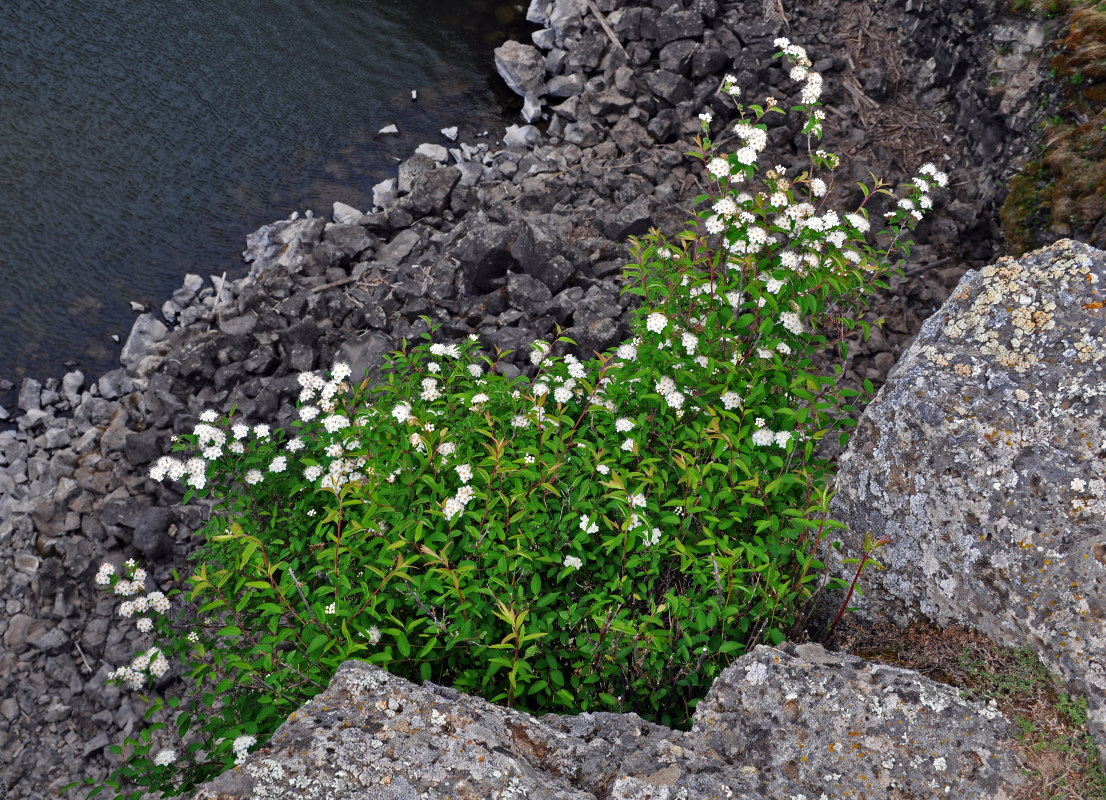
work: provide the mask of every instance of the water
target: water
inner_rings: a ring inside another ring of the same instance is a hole
[[[493,68],[492,49],[507,38],[526,36],[520,3],[492,0],[169,0],[139,3],[114,0],[5,0],[0,5],[0,380],[56,376],[75,365],[91,376],[117,365],[117,354],[134,318],[130,300],[159,307],[189,271],[206,276],[244,271],[240,258],[246,232],[298,209],[326,213],[335,199],[368,210],[372,184],[394,175],[396,161],[424,140],[449,145],[438,130],[460,124],[463,140],[475,144],[478,131],[502,134],[506,98]],[[399,137],[376,134],[392,122],[401,129]]]

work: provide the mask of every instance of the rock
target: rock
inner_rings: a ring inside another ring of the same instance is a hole
[[[525,98],[527,106],[523,116],[528,123],[537,117],[535,108],[540,111],[540,103],[537,99],[544,93],[545,69],[545,60],[535,47],[514,41],[509,41],[494,50],[494,59],[498,73],[513,92]]]
[[[373,186],[373,203],[375,207],[385,207],[391,203],[395,198],[397,193],[397,183],[396,179],[388,179],[378,183]]]
[[[702,37],[704,30],[702,15],[696,10],[689,10],[685,11],[672,11],[662,14],[657,24],[655,43],[656,47],[662,48],[669,43],[679,39],[698,39]]]
[[[389,124],[383,128],[378,131],[379,134],[398,134],[398,129],[395,124]]]
[[[96,383],[97,389],[101,397],[106,400],[115,400],[129,393],[134,390],[134,382],[124,369],[116,369],[102,374]]]
[[[597,217],[598,227],[605,237],[611,240],[620,242],[629,236],[640,236],[648,232],[652,224],[652,211],[648,199],[642,196],[625,206],[609,208],[606,212]]]
[[[41,410],[41,404],[42,384],[38,381],[32,378],[24,378],[21,383],[18,398],[18,408],[24,411]]]
[[[686,78],[676,73],[661,69],[645,75],[645,84],[649,91],[674,106],[692,97],[693,85]]]
[[[446,138],[451,141],[456,141],[458,134],[458,126],[452,126],[445,128],[441,129],[441,134]]]
[[[195,800],[235,800],[261,796],[304,796],[303,786],[327,798],[445,796],[542,798],[564,800],[737,797],[752,798],[821,796],[831,775],[835,796],[911,797],[920,800],[954,797],[1009,798],[1025,780],[1013,751],[1016,727],[992,708],[961,699],[956,690],[912,672],[825,651],[818,645],[787,645],[781,648],[758,646],[724,671],[695,712],[693,728],[685,733],[646,722],[634,714],[591,713],[535,718],[428,682],[419,687],[365,662],[345,661],[325,689],[281,726],[263,750],[249,754],[244,764],[199,787]]]
[[[378,332],[373,332],[362,338],[345,342],[338,350],[337,360],[348,363],[351,368],[351,380],[361,380],[367,377],[371,384],[378,379],[385,355],[395,349],[395,343],[389,336]]]
[[[515,41],[509,41],[494,49],[494,59],[497,71],[509,88],[519,96],[536,95],[540,94],[545,82],[545,59],[535,47]]]
[[[525,219],[516,224],[518,232],[510,248],[510,254],[526,273],[543,282],[551,292],[557,292],[561,290],[573,273],[573,267],[563,256],[566,244],[551,223],[538,219]]]
[[[507,282],[508,304],[512,307],[533,314],[543,313],[546,305],[552,298],[552,294],[547,286],[530,275],[513,273],[508,273]]]
[[[584,89],[584,76],[580,73],[574,73],[570,75],[558,75],[551,78],[548,82],[545,89],[545,96],[562,99],[579,95]]]
[[[541,133],[536,127],[529,125],[521,126],[515,125],[511,125],[507,127],[503,142],[506,146],[517,146],[532,147],[540,143],[541,139]]]
[[[336,200],[333,204],[332,216],[335,223],[347,225],[356,225],[364,214],[356,208]]]
[[[856,567],[839,563],[843,554],[860,555],[866,532],[891,541],[873,555],[886,569],[864,571],[858,584],[864,597],[851,600],[861,620],[886,619],[901,625],[923,616],[940,626],[956,623],[975,629],[1002,645],[1032,645],[1044,664],[1064,679],[1068,691],[1089,697],[1088,726],[1096,738],[1100,757],[1106,763],[1106,484],[1106,395],[1100,370],[1106,355],[1106,338],[1094,285],[1106,285],[1106,253],[1064,239],[1049,248],[967,273],[939,311],[929,319],[864,414],[840,463],[832,514],[848,526],[841,554],[831,551],[834,573],[851,581]]]
[[[505,226],[491,223],[482,212],[465,219],[452,255],[458,262],[463,274],[464,285],[472,292],[486,293],[493,288],[491,282],[506,275],[508,268],[515,263],[509,250],[513,241],[511,231]]]
[[[412,251],[420,238],[418,233],[409,229],[405,229],[397,234],[392,241],[382,246],[376,254],[376,261],[380,264],[391,267],[398,266]]]
[[[429,215],[441,215],[449,203],[450,194],[461,178],[461,171],[455,167],[440,167],[435,169],[417,174],[411,180],[410,194],[400,200],[402,207],[408,210],[417,218]]]
[[[447,163],[449,156],[448,150],[443,146],[437,144],[423,143],[418,146],[415,151],[418,154],[423,155],[435,162],[442,164]]]
[[[63,377],[61,386],[63,395],[70,403],[73,406],[77,405],[81,392],[85,385],[85,375],[77,369],[69,372]]]

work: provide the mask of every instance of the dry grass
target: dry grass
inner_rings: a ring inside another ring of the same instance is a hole
[[[1106,776],[1099,765],[1093,741],[1085,726],[1085,701],[1072,701],[1059,688],[1059,683],[1027,648],[1020,650],[996,646],[980,634],[955,626],[941,630],[917,623],[902,631],[890,625],[871,628],[859,626],[845,617],[827,646],[882,663],[914,670],[929,678],[961,689],[962,696],[985,701],[993,698],[1004,715],[1018,726],[1023,749],[1022,762],[1027,781],[1017,797],[1022,800],[1106,800]]]

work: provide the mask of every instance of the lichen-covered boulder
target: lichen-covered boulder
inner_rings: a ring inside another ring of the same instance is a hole
[[[865,412],[840,463],[832,514],[848,526],[840,553],[830,553],[831,571],[850,582],[857,568],[841,561],[862,551],[866,533],[891,540],[873,555],[886,569],[864,571],[858,583],[864,597],[852,599],[859,619],[906,622],[920,616],[941,627],[954,623],[971,627],[1004,646],[1032,645],[1044,663],[1065,680],[1069,691],[1089,698],[1089,726],[1106,764],[1106,373],[1106,253],[1066,239],[1016,260],[1007,258],[978,272],[969,272],[939,311],[929,320]]]
[[[709,797],[757,800],[779,797],[893,797],[994,800],[1012,797],[1022,780],[1012,725],[996,709],[961,699],[956,690],[907,670],[873,664],[852,656],[828,653],[817,645],[787,645],[781,649],[759,646],[724,672],[699,707],[690,733],[646,723],[635,714],[600,713],[537,718],[432,684],[417,686],[364,662],[344,662],[327,688],[280,727],[266,747],[250,755],[245,763],[201,787],[195,800],[228,800],[295,797],[359,800],[394,798],[551,799],[564,800],[696,800]]]

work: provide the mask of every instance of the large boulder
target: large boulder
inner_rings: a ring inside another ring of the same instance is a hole
[[[856,568],[841,561],[862,551],[866,534],[891,541],[872,555],[886,568],[865,570],[857,583],[864,596],[851,599],[860,620],[892,620],[900,626],[921,617],[941,627],[955,623],[975,629],[1003,646],[1031,645],[1045,664],[1067,682],[1068,691],[1089,698],[1088,726],[1106,763],[1106,424],[1106,311],[1106,253],[1066,239],[1016,260],[1006,258],[980,271],[967,273],[946,303],[929,320],[864,413],[839,466],[833,515],[847,525],[840,554],[830,550],[830,564],[837,575],[851,582]]]
[[[541,106],[537,99],[544,93],[546,75],[544,58],[536,47],[513,41],[509,41],[494,49],[494,59],[498,73],[511,90],[526,99],[528,112],[524,114],[525,121],[530,122],[537,118]]]
[[[781,648],[758,646],[724,671],[695,712],[693,730],[684,733],[644,721],[635,714],[590,713],[536,718],[428,682],[419,687],[365,662],[343,662],[328,687],[284,723],[268,743],[238,767],[199,788],[195,800],[234,800],[252,797],[345,798],[517,798],[571,800],[658,800],[723,797],[757,800],[780,797],[907,797],[917,800],[954,798],[1010,799],[1024,780],[1014,745],[1015,727],[994,708],[962,699],[956,690],[908,670],[874,664],[853,656],[827,652],[818,645],[787,645]]]

